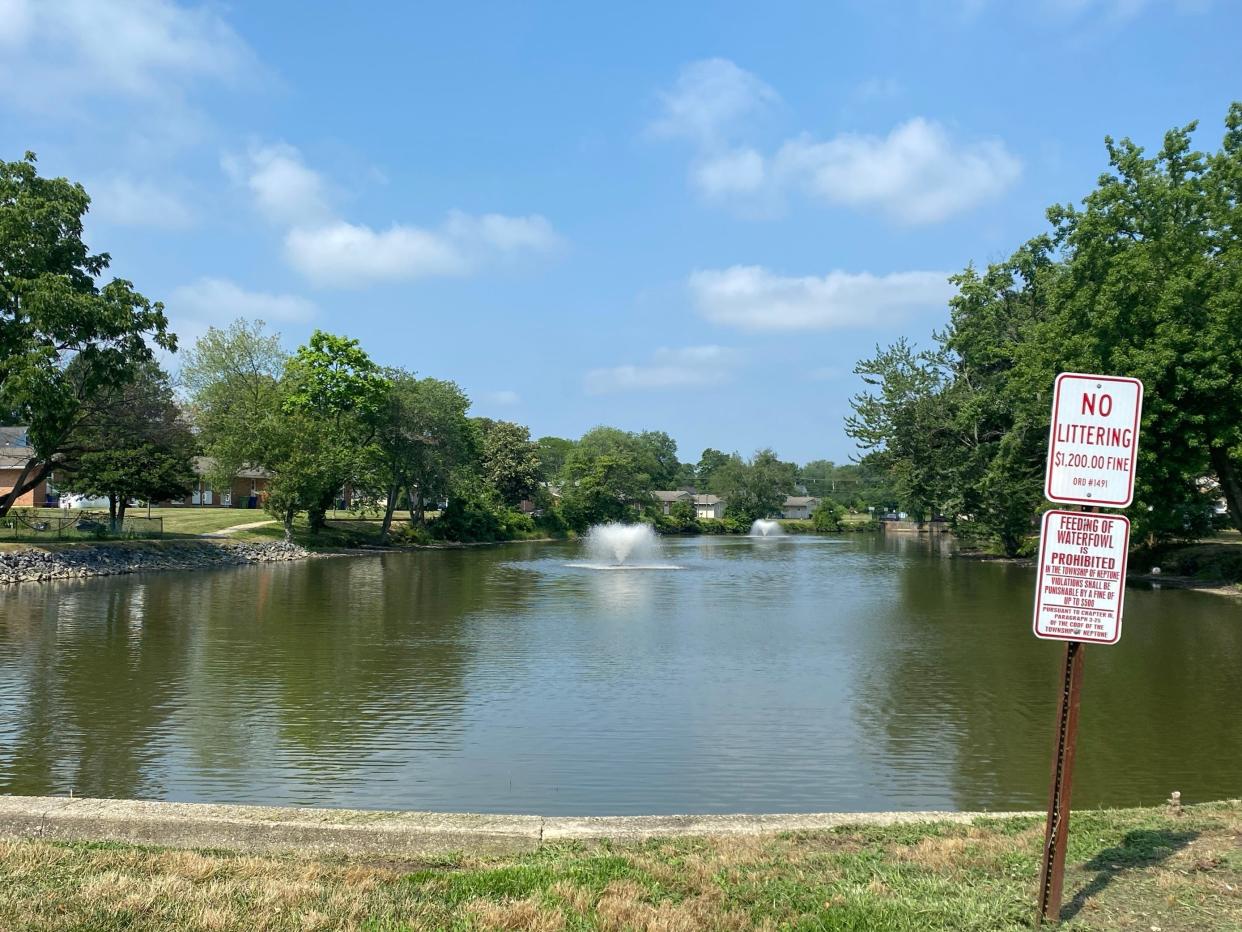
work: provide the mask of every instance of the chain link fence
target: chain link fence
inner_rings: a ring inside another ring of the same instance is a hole
[[[0,520],[0,540],[13,540],[30,541],[131,539],[156,538],[163,536],[163,521],[161,517],[134,516],[126,515],[123,520],[113,521],[106,512],[49,510],[45,509],[13,509]]]

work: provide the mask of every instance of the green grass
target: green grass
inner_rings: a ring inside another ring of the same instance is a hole
[[[261,857],[217,851],[190,852],[119,845],[0,841],[0,928],[39,930],[275,930],[364,929],[373,931],[490,929],[569,930],[849,930],[853,932],[999,932],[1032,928],[1043,820],[1022,818],[982,821],[972,826],[945,823],[711,839],[656,840],[629,846],[552,844],[528,855],[505,858],[461,856],[421,860]],[[1179,814],[1162,809],[1075,812],[1072,818],[1062,929],[1104,931],[1159,928],[1221,932],[1242,929],[1242,803],[1189,806]]]

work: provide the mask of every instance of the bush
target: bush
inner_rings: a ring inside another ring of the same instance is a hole
[[[820,533],[841,531],[843,524],[844,510],[840,504],[830,500],[823,500],[812,514],[811,519],[815,531]]]
[[[428,529],[424,527],[406,524],[396,527],[390,534],[390,541],[397,545],[425,545],[431,542],[432,536]]]

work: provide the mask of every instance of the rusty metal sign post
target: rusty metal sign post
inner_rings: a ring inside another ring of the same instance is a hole
[[[1066,641],[1058,701],[1048,809],[1039,887],[1038,921],[1058,921],[1061,909],[1086,643],[1116,644],[1120,636],[1130,521],[1121,516],[1090,513],[1095,504],[1124,509],[1132,503],[1143,387],[1136,379],[1065,372],[1055,382],[1045,488],[1046,498],[1055,503],[1084,505],[1083,512],[1049,511],[1044,515],[1040,543],[1034,631],[1038,638]]]

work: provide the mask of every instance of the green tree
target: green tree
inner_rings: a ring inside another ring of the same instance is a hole
[[[179,376],[189,398],[189,411],[202,447],[209,460],[208,480],[214,487],[228,488],[238,471],[247,467],[269,467],[276,457],[275,438],[284,432],[280,423],[283,394],[281,382],[288,356],[281,348],[279,335],[266,333],[264,322],[238,320],[224,330],[211,327],[185,354]]]
[[[67,489],[93,497],[107,497],[113,526],[124,520],[127,504],[131,498],[159,500],[184,496],[193,486],[195,479],[192,461],[196,448],[195,438],[176,403],[169,376],[152,361],[140,370],[135,378],[114,390],[104,418],[83,429],[83,443],[90,449],[79,457],[75,468],[62,484]]]
[[[147,299],[123,279],[100,282],[111,261],[107,253],[92,254],[83,241],[82,220],[91,202],[83,186],[64,179],[39,177],[33,152],[20,161],[0,162],[0,416],[11,423],[26,424],[35,455],[23,465],[11,491],[0,496],[0,515],[7,513],[19,496],[31,490],[57,469],[73,469],[77,457],[89,450],[80,435],[110,391],[132,380],[139,368],[153,359],[153,347],[176,350],[175,337],[169,332],[162,304]]]
[[[841,505],[829,499],[824,499],[812,513],[811,517],[814,528],[817,532],[831,532],[840,531],[843,526],[844,510]]]
[[[373,473],[384,494],[386,504],[381,536],[388,536],[400,495],[405,494],[415,523],[425,524],[425,506],[428,501],[437,501],[448,496],[453,473],[476,456],[477,439],[467,416],[470,401],[455,383],[431,378],[420,379],[401,369],[389,369],[384,372],[387,388],[384,404],[377,419],[372,454]]]
[[[325,524],[326,512],[345,485],[363,475],[366,462],[373,460],[372,442],[389,394],[389,386],[379,368],[355,340],[315,330],[306,344],[287,360],[281,382],[280,422],[269,466],[274,475],[270,485],[269,510],[283,520],[286,536],[290,536],[295,512],[306,509],[311,533],[317,533]]]
[[[1107,140],[1110,167],[1080,207],[1060,206],[1048,210],[1053,233],[1035,238],[981,275],[970,267],[957,277],[949,327],[936,337],[936,349],[916,352],[902,340],[857,367],[872,388],[855,398],[847,428],[876,463],[891,472],[901,502],[918,516],[939,508],[976,525],[1016,553],[1040,506],[1052,380],[1061,371],[1091,371],[1139,377],[1146,387],[1133,521],[1138,535],[1152,539],[1199,536],[1209,528],[1208,500],[1200,479],[1212,475],[1221,483],[1234,525],[1242,525],[1242,352],[1242,103],[1230,107],[1223,146],[1210,156],[1190,148],[1194,124],[1170,132],[1152,158],[1133,142]]]
[[[496,492],[504,505],[515,506],[533,494],[540,477],[539,446],[531,441],[528,427],[511,422],[477,418],[475,423],[480,435],[479,469],[483,478]]]
[[[552,483],[558,480],[570,452],[576,444],[573,440],[552,436],[546,436],[537,439],[540,479],[544,482]]]
[[[701,488],[710,488],[712,478],[716,470],[730,461],[730,455],[713,448],[706,448],[702,454],[695,470],[697,485]]]
[[[780,461],[773,451],[766,449],[757,452],[748,462],[735,455],[714,471],[711,491],[726,501],[726,515],[742,523],[780,515],[786,497],[795,491],[797,468],[794,464]]]

